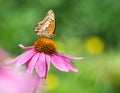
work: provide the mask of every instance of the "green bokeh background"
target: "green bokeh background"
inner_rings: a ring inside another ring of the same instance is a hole
[[[57,35],[54,39],[58,45],[58,50],[61,52],[77,56],[83,56],[85,60],[79,61],[73,61],[78,69],[81,70],[77,73],[70,72],[68,73],[61,72],[57,70],[52,66],[49,72],[54,74],[58,80],[58,85],[53,89],[46,92],[49,93],[120,93],[120,47],[120,0],[63,0],[9,0],[0,0],[0,46],[10,53],[13,58],[23,52],[17,45],[21,43],[25,45],[33,45],[34,41],[40,36],[36,36],[34,29],[36,24],[41,20],[42,20],[47,11],[51,9],[54,10],[56,19],[56,29],[55,34]],[[91,54],[88,52],[86,50],[85,44],[87,39],[95,36],[99,37],[103,40],[105,48],[102,53],[96,54]]]

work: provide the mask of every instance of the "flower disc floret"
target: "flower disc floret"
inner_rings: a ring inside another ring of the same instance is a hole
[[[46,38],[40,38],[34,43],[34,47],[36,51],[40,52],[44,52],[46,54],[50,54],[48,55],[55,53],[56,51],[56,46],[54,42],[50,39]]]

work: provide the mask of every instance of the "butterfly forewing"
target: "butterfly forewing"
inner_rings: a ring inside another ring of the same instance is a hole
[[[53,34],[55,30],[55,19],[54,12],[51,10],[49,10],[47,14],[44,18],[43,21],[39,22],[36,26],[35,31],[37,35],[46,37],[51,38],[55,36],[55,34]]]

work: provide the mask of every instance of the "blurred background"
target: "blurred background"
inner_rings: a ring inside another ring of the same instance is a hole
[[[51,68],[48,75],[47,82],[46,93],[104,93],[120,93],[120,17],[120,0],[62,0],[6,0],[0,0],[0,62],[8,60],[17,56],[23,52],[25,52],[18,47],[20,43],[28,46],[33,44],[38,37],[40,36],[36,36],[35,31],[35,26],[39,21],[43,20],[44,17],[48,10],[52,9],[54,11],[56,19],[56,27],[55,34],[57,35],[54,39],[57,45],[57,50],[60,52],[76,56],[84,57],[84,60],[80,61],[72,61],[80,71],[78,73],[68,72],[70,73],[61,72],[59,71],[51,65]]]

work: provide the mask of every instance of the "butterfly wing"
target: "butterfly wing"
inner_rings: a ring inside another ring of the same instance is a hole
[[[50,38],[54,36],[54,34],[53,34],[55,30],[55,16],[53,11],[51,10],[49,10],[47,14],[44,18],[43,21],[39,22],[36,26],[35,31],[37,35],[41,36],[50,37]]]

